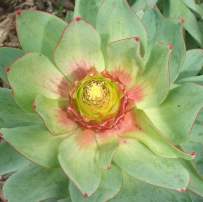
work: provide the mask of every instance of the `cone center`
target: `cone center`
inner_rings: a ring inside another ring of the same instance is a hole
[[[76,90],[74,98],[75,98],[75,102],[77,107],[77,110],[84,119],[88,121],[93,121],[99,123],[100,123],[109,118],[111,118],[117,114],[119,110],[120,106],[120,92],[117,85],[111,80],[99,74],[92,76],[89,75],[79,82],[79,84]]]
[[[89,105],[101,106],[106,102],[109,100],[109,90],[106,86],[104,81],[101,81],[94,80],[90,81],[84,86],[83,91],[82,97],[83,101]]]

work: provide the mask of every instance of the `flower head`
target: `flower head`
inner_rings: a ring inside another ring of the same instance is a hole
[[[26,53],[11,64],[7,73],[9,83],[14,93],[15,101],[25,113],[34,116],[34,121],[29,124],[23,124],[18,127],[1,129],[4,139],[23,155],[40,166],[62,169],[70,181],[70,192],[72,201],[83,201],[85,196],[91,201],[104,202],[116,196],[120,189],[125,193],[127,188],[135,186],[139,183],[148,184],[178,191],[188,189],[203,194],[196,185],[202,183],[197,174],[192,173],[189,162],[195,158],[193,153],[185,152],[181,147],[182,143],[187,140],[189,132],[197,113],[203,105],[203,89],[199,85],[179,79],[185,52],[184,40],[181,35],[181,26],[163,18],[156,10],[150,10],[144,17],[144,23],[148,26],[146,31],[142,23],[130,9],[124,0],[105,0],[98,10],[96,24],[91,25],[85,21],[86,15],[74,19],[69,25],[54,16],[39,12],[24,11],[17,15],[17,24],[19,39],[23,49]],[[74,15],[81,14],[78,9],[83,4],[78,1]],[[170,37],[166,34],[164,27],[170,30]],[[149,19],[153,17],[154,25],[149,24]],[[155,32],[155,24],[159,25]]]

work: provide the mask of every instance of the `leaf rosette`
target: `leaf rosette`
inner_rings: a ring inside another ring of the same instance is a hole
[[[202,52],[196,50],[186,51],[182,31],[181,25],[163,17],[157,9],[147,10],[142,23],[124,0],[115,0],[95,1],[91,6],[84,0],[77,0],[74,18],[69,24],[54,16],[38,11],[23,11],[17,13],[17,31],[22,50],[6,48],[0,49],[0,56],[7,56],[0,66],[6,70],[7,75],[2,74],[4,79],[9,82],[12,90],[12,96],[9,89],[0,89],[1,102],[0,109],[0,124],[3,141],[1,148],[3,162],[0,168],[1,174],[11,173],[15,172],[4,185],[4,193],[9,202],[36,202],[47,199],[71,201],[75,202],[86,201],[91,202],[120,201],[149,201],[144,194],[151,193],[155,200],[164,201],[191,201],[189,190],[203,197],[203,182],[201,176],[201,166],[195,167],[196,156],[186,143],[190,138],[189,134],[199,112],[203,105],[203,88],[199,84],[203,80],[197,75],[201,65],[195,63],[195,59],[202,56]],[[8,163],[8,158],[13,158],[13,164]],[[4,151],[8,151],[8,157],[4,156]],[[191,74],[190,68],[195,68]],[[95,10],[90,16],[91,9]]]

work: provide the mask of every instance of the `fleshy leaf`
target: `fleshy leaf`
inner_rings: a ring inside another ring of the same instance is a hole
[[[189,182],[189,174],[185,168],[181,164],[178,159],[171,159],[163,158],[159,157],[154,154],[143,145],[137,141],[133,139],[126,139],[126,143],[121,143],[117,151],[114,156],[114,161],[122,170],[130,175],[135,178],[148,183],[166,188],[177,190],[186,188]]]
[[[109,140],[106,142],[102,143],[97,140],[98,144],[98,148],[96,154],[96,159],[99,166],[103,169],[107,169],[111,167],[111,165],[114,153],[115,153],[116,149],[118,146],[118,140],[113,138],[114,139]]]
[[[195,16],[189,8],[185,5],[183,1],[171,0],[170,0],[169,7],[169,16],[174,19],[178,21],[183,21],[183,25],[184,27],[193,37],[201,46],[203,42],[203,39],[201,31],[198,25],[198,22]]]
[[[201,196],[202,198],[203,196],[203,178],[199,176],[195,169],[193,167],[189,162],[183,162],[183,165],[186,167],[190,174],[190,182],[188,186],[188,189],[197,194]]]
[[[78,79],[84,76],[87,71],[91,68],[95,68],[99,71],[103,71],[105,66],[103,56],[101,51],[100,36],[92,26],[79,18],[77,18],[73,21],[72,21],[64,32],[60,41],[55,51],[54,58],[56,64],[63,73],[70,79]]]
[[[188,160],[192,160],[194,155],[185,153],[176,147],[156,129],[152,123],[145,114],[141,111],[136,110],[135,112],[136,122],[139,126],[140,130],[128,134],[129,137],[133,137],[137,139],[147,146],[151,151],[155,153],[155,154],[165,158],[182,158]]]
[[[136,37],[140,37],[142,43],[146,48],[146,44],[147,36],[146,31],[143,25],[139,19],[131,9],[128,4],[126,0],[104,0],[98,12],[97,21],[96,25],[97,29],[101,35],[104,44],[106,44],[109,42],[115,41],[123,39],[138,36]]]
[[[172,90],[171,91],[165,102],[160,105],[160,107],[148,109],[144,110],[145,112],[153,123],[162,133],[168,137],[175,143],[180,143],[187,139],[198,113],[203,105],[203,87],[195,84],[190,83],[188,84],[184,84]]]
[[[12,176],[7,180],[5,184],[3,189],[5,196],[8,200],[10,202],[33,202],[40,201],[53,197],[58,198],[62,198],[66,196],[68,185],[68,181],[60,169],[57,168],[49,170],[38,166],[36,165],[30,164],[23,169]]]
[[[58,147],[61,141],[62,141],[62,137],[59,138],[59,136],[54,136],[47,131],[47,129],[42,126],[28,126],[24,127],[20,127],[9,129],[0,129],[3,134],[4,139],[16,149],[16,150],[27,158],[36,163],[42,166],[47,167],[52,167],[57,165],[58,164],[57,157]]]
[[[192,202],[201,202],[203,198],[199,196],[198,195],[191,192],[189,193],[191,200],[192,198]]]
[[[127,83],[129,88],[132,84],[135,84],[136,75],[141,68],[142,71],[142,59],[140,55],[140,45],[139,38],[127,38],[129,39],[125,39],[110,43],[108,46],[107,53],[107,65],[106,70],[116,74],[117,73],[121,74],[120,77],[126,75],[127,78],[123,79],[125,81],[121,81]]]
[[[149,34],[148,39],[149,37],[149,47],[148,51],[149,53],[145,56],[149,55],[151,49],[155,43],[160,42],[167,44],[173,48],[171,59],[169,62],[169,69],[170,81],[173,82],[177,77],[184,61],[185,57],[186,50],[185,49],[185,42],[184,42],[182,26],[179,24],[174,23],[173,21],[167,18],[163,17],[157,9],[150,9],[145,12],[143,19],[143,21]]]
[[[194,153],[196,157],[194,160],[194,166],[197,170],[198,173],[202,176],[203,176],[203,121],[202,121],[198,119],[194,125],[191,135],[188,141],[183,144],[182,145],[182,146],[186,151]]]
[[[90,143],[88,142],[92,140],[92,137],[89,137],[89,134],[82,134],[82,132],[79,136],[75,135],[72,136],[64,140],[61,144],[59,150],[59,161],[61,166],[64,171],[68,176],[74,183],[82,193],[83,195],[88,196],[92,195],[96,190],[98,187],[100,183],[101,177],[101,171],[99,167],[97,166],[95,158],[96,148],[95,141]],[[91,140],[88,139],[90,138]]]
[[[25,165],[29,162],[20,155],[7,143],[4,142],[0,144],[0,154],[1,158],[0,165],[0,175],[8,174],[16,171],[25,166]]]
[[[201,85],[203,85],[203,75],[199,75],[201,76],[194,76],[181,79],[177,81],[178,84],[187,83],[189,82]]]
[[[24,11],[20,12],[17,16],[17,30],[20,43],[23,49],[28,52],[39,52],[45,55],[51,59],[52,59],[53,51],[57,44],[60,38],[62,33],[67,25],[64,21],[57,17],[44,12],[38,11],[32,11],[28,10],[30,11]]]
[[[85,20],[89,22],[94,26],[96,25],[96,20],[99,7],[101,6],[102,0],[90,0],[92,1],[86,0],[76,0],[75,5],[74,13],[74,17],[80,16],[85,19]]]
[[[132,8],[135,12],[139,12],[138,11],[147,9],[152,8],[155,6],[158,0],[136,0],[132,6]]]
[[[187,6],[189,8],[198,14],[202,17],[203,17],[203,6],[202,5],[195,2],[195,0],[182,0]]]
[[[196,167],[198,173],[202,176],[203,176],[203,144],[199,143],[196,143],[191,140],[189,141],[188,141],[182,145],[182,148],[186,151],[193,153],[197,157],[194,160],[194,167]],[[201,127],[201,128],[203,132],[203,127]]]
[[[168,93],[170,84],[169,71],[168,73],[170,54],[171,56],[171,51],[166,45],[158,44],[152,48],[150,56],[145,66],[145,68],[144,72],[140,72],[137,78],[136,82],[138,86],[140,86],[143,92],[143,99],[139,102],[137,103],[137,107],[142,109],[145,108],[159,105],[166,97]]]
[[[19,104],[24,110],[29,111],[33,111],[33,102],[37,94],[42,94],[52,98],[65,97],[67,93],[67,86],[66,82],[63,77],[63,76],[55,67],[46,57],[40,54],[36,53],[31,53],[24,56],[11,65],[11,69],[8,73],[8,79],[14,92],[17,104]]]
[[[32,113],[27,113],[23,111],[22,110],[15,102],[12,95],[11,90],[3,88],[0,88],[0,98],[1,96],[0,103],[0,128],[8,128],[13,127],[30,125],[42,123],[39,117],[36,114]]]
[[[122,183],[122,176],[119,170],[114,166],[112,166],[112,168],[108,170],[104,170],[103,173],[100,186],[99,187],[97,190],[92,196],[88,197],[83,196],[73,183],[70,183],[70,184],[69,188],[72,201],[73,202],[100,202],[109,201],[109,199],[113,198],[120,190]]]
[[[53,99],[43,96],[44,95],[39,95],[35,101],[36,109],[36,110],[40,115],[45,122],[45,123],[48,128],[52,133],[53,134],[61,134],[68,133],[75,129],[77,126],[76,124],[67,117],[67,111],[66,113],[68,103],[66,101],[58,99]]]
[[[148,201],[155,202],[192,202],[192,201],[189,196],[188,193],[180,193],[176,191],[173,191],[165,189],[150,185],[151,184],[144,183],[133,178],[129,176],[125,175],[124,178],[124,182],[121,190],[117,196],[113,199],[108,202],[150,202]]]
[[[5,47],[1,48],[0,49],[0,78],[5,82],[7,82],[6,68],[10,66],[16,59],[22,56],[23,56],[24,52],[22,50],[14,48],[10,48]]]
[[[187,77],[197,76],[197,74],[201,71],[203,64],[203,50],[199,49],[194,49],[186,52],[186,56],[185,61],[182,68],[179,76],[178,79],[179,80],[184,78]]]

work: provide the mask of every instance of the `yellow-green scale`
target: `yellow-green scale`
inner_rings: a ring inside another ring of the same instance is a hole
[[[79,84],[74,97],[77,107],[78,110],[83,118],[88,121],[93,121],[97,123],[103,122],[105,120],[114,116],[118,113],[120,106],[121,99],[122,95],[116,83],[113,81],[100,75],[95,75],[97,76],[88,76],[81,80]]]

